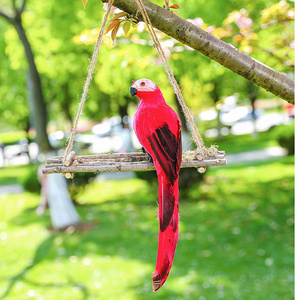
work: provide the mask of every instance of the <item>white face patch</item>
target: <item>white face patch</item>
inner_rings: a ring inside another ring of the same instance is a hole
[[[157,87],[155,83],[148,79],[142,79],[135,81],[133,85],[131,86],[137,89],[137,91],[145,92],[149,92],[154,91],[158,88]]]

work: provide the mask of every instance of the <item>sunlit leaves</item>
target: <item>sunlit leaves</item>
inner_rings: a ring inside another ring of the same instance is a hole
[[[114,27],[111,34],[111,39],[114,41],[116,37],[117,32],[119,28],[121,22],[118,22]]]
[[[258,32],[266,28],[282,23],[288,22],[294,18],[294,9],[289,7],[291,6],[284,1],[282,1],[265,9],[261,13],[262,17],[259,23],[254,25],[253,21],[249,15],[248,11],[244,9],[236,10],[232,11],[223,22],[224,26],[212,29],[204,24],[201,27],[221,39],[225,39],[227,43],[230,42],[239,49],[239,50],[248,54],[252,53],[258,48],[258,38],[259,40]],[[279,39],[276,34],[273,45],[278,45],[278,49],[282,48],[279,44],[280,42],[282,46],[289,45],[292,50],[294,37],[290,35]],[[272,53],[272,56],[276,56],[275,52],[272,49],[272,52],[266,49],[267,53]],[[284,30],[289,26],[284,26]]]
[[[115,14],[113,18],[111,19],[114,20],[118,19],[124,17],[125,17],[129,14],[126,12],[122,12]]]
[[[228,25],[234,23],[241,29],[242,28],[249,28],[253,25],[253,21],[252,20],[249,16],[249,12],[244,9],[240,9],[242,10],[236,10],[230,13],[227,18],[222,22],[226,25]]]
[[[175,4],[169,7],[172,9],[180,9],[179,5]]]
[[[74,39],[72,39],[75,44],[80,44],[91,45],[95,44],[99,30],[99,28],[95,28],[91,30],[87,29],[81,32],[80,35],[77,35],[72,38]]]
[[[124,35],[127,37],[130,29],[131,27],[131,22],[127,21],[126,21],[123,26]]]
[[[131,22],[125,17],[129,14],[126,12],[115,13],[104,33],[105,34],[109,34],[107,33],[111,32],[111,39],[114,41],[116,38],[119,29],[122,24],[123,24],[123,31],[125,36],[127,36],[131,27]],[[76,44],[81,44],[90,45],[95,43],[96,41],[99,30],[99,28],[95,29],[89,30],[88,29],[81,32],[80,35],[77,35],[73,37],[73,42]]]
[[[287,20],[291,20],[295,18],[295,12],[294,8],[290,8],[290,5],[284,1],[280,1],[280,2],[273,5],[268,8],[264,9],[262,12],[262,18],[261,23],[264,24],[268,23],[272,20],[275,20],[280,22],[283,21]]]
[[[112,30],[111,37],[112,41],[114,41],[116,37],[121,24],[123,23],[123,32],[126,37],[130,29],[130,24],[131,26],[129,19],[127,18],[128,14],[127,12],[119,12],[121,13],[116,13],[111,20],[111,22],[107,28],[105,32],[105,34]]]
[[[216,36],[221,39],[226,38],[232,35],[231,31],[225,28],[225,29],[221,27],[217,27],[219,28],[215,28],[211,33],[215,36]]]
[[[113,29],[117,28],[118,29],[120,25],[121,21],[122,20],[117,19],[115,20],[113,20],[109,25],[106,30],[104,34],[106,34]]]

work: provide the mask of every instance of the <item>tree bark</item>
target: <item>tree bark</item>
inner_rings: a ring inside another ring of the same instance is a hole
[[[279,97],[286,100],[291,103],[294,103],[294,81],[286,76],[286,75],[275,70],[252,58],[246,54],[240,51],[233,46],[212,35],[204,30],[174,14],[170,11],[154,4],[146,0],[142,0],[153,26],[157,29],[207,56],[229,69],[250,81]],[[136,0],[115,0],[113,5],[135,17],[139,20],[144,20],[137,8]],[[109,0],[100,0],[105,3]]]
[[[65,178],[59,174],[50,174],[52,175],[47,175],[48,187],[47,191],[48,195],[49,203],[50,215],[53,228],[60,229],[65,228],[72,225],[76,225],[80,223],[80,218],[76,210],[68,192],[67,183]]]
[[[253,127],[254,131],[253,129],[252,137],[256,138],[257,137],[256,120],[255,108],[254,103],[257,98],[258,92],[259,92],[257,87],[251,82],[248,82],[247,87],[249,100],[250,100],[252,108],[252,111],[251,116],[252,114]]]
[[[220,99],[221,98],[220,93],[219,84],[217,80],[214,80],[213,83],[213,88],[211,92],[210,93],[211,97],[214,101],[216,107],[216,104]],[[220,118],[220,109],[216,108],[217,112],[217,131],[218,129],[217,141],[220,142],[222,138],[221,131],[222,124]]]
[[[68,81],[67,83],[62,84],[62,88],[64,92],[64,100],[63,98],[62,108],[68,120],[69,121],[71,126],[73,126],[73,118],[70,109],[71,104],[72,100],[72,96],[70,94],[70,89]]]

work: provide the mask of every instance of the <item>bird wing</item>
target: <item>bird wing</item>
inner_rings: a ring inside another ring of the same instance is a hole
[[[168,124],[165,123],[154,131],[151,136],[148,137],[148,140],[155,157],[172,185],[178,176],[180,167],[182,154],[181,137],[181,132],[180,130],[181,126],[178,120],[178,131],[177,138],[174,134],[170,129]]]

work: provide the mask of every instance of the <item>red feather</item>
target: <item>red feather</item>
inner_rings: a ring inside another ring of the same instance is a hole
[[[141,100],[134,118],[134,129],[141,144],[152,157],[156,168],[159,184],[159,239],[156,268],[153,274],[153,290],[156,291],[162,286],[168,277],[173,261],[178,240],[179,206],[179,196],[178,181],[182,155],[181,136],[181,125],[180,120],[174,110],[167,105],[159,88],[152,82],[146,79],[142,79],[133,83],[132,88],[136,89],[136,94]],[[147,91],[147,84],[149,87]]]

